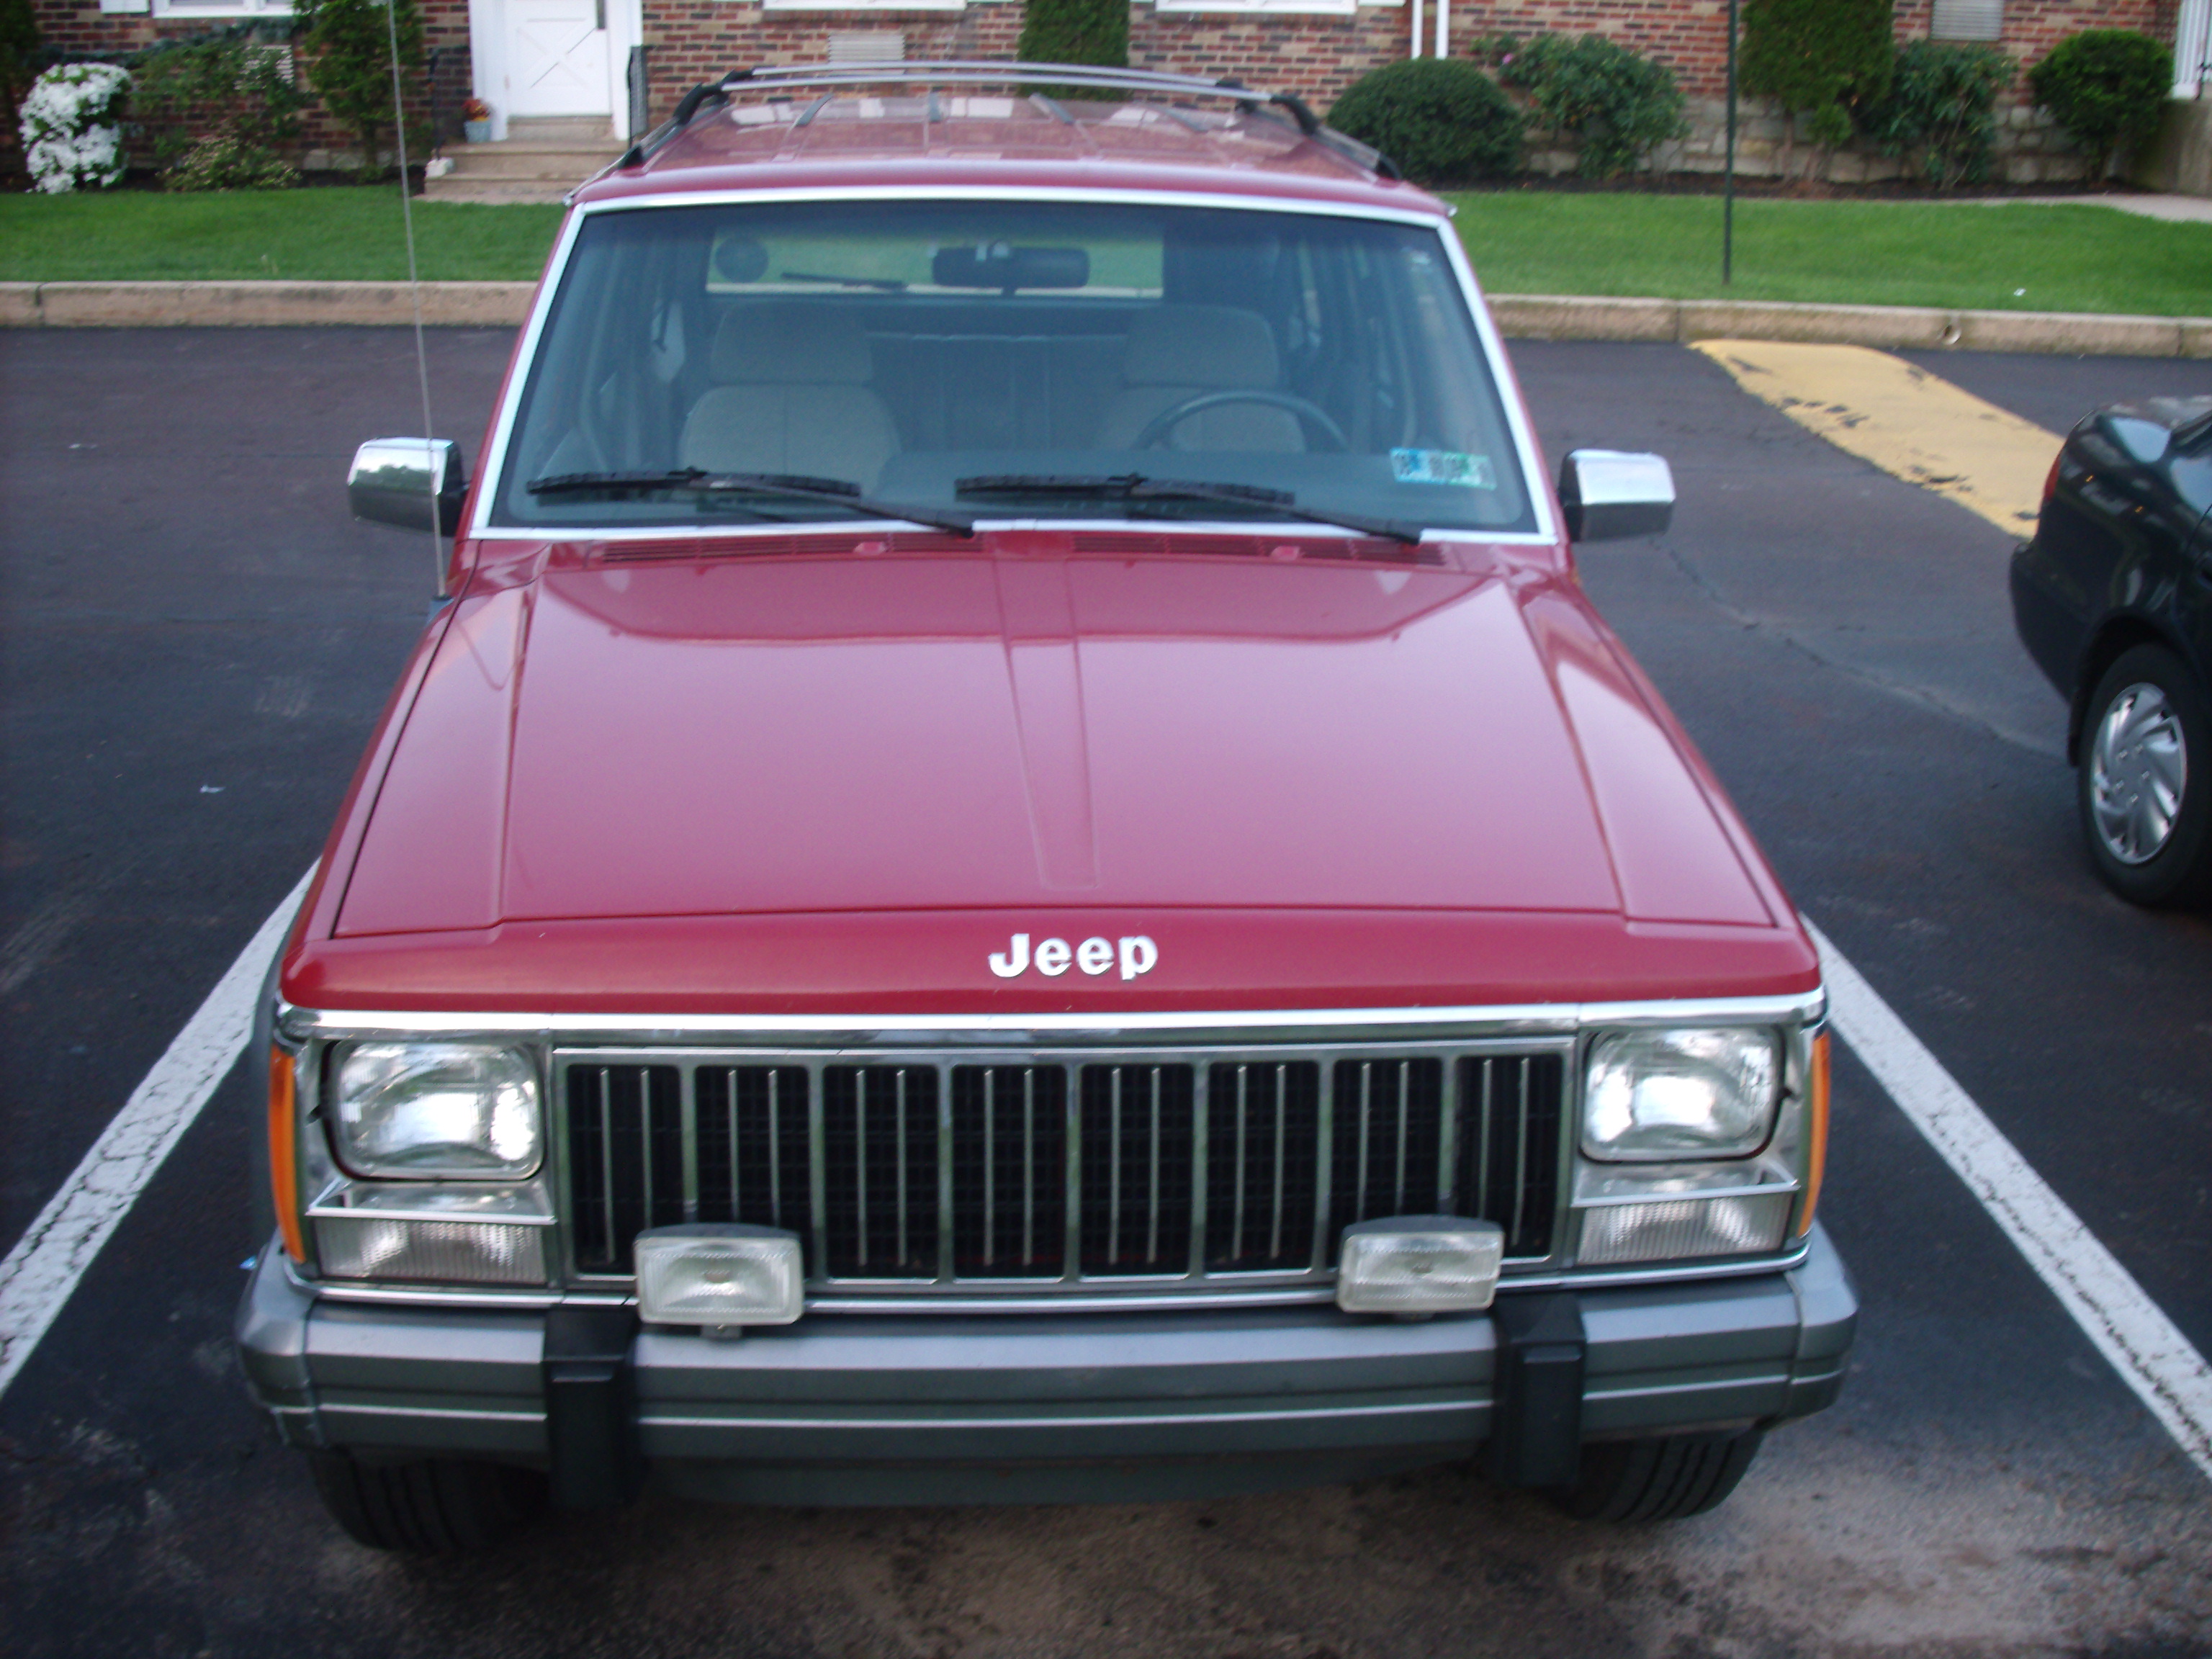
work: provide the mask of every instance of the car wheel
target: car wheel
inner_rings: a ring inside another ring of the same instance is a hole
[[[372,1548],[424,1555],[460,1554],[489,1549],[525,1526],[545,1502],[545,1481],[536,1472],[492,1463],[434,1458],[390,1463],[365,1463],[343,1453],[311,1452],[317,1492],[332,1517],[352,1539]]]
[[[2086,710],[2078,773],[2079,805],[2085,836],[2100,874],[2118,895],[2138,905],[2158,906],[2200,902],[2212,882],[2212,732],[2205,697],[2180,659],[2160,646],[2138,646],[2119,656],[2099,682]]]
[[[1562,1508],[1577,1519],[1610,1522],[1656,1522],[1684,1518],[1711,1510],[1732,1492],[1753,1460],[1764,1437],[1758,1431],[1733,1434],[1680,1435],[1592,1443],[1583,1448],[1581,1473],[1575,1484],[1553,1494]]]

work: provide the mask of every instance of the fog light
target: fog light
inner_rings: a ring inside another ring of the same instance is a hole
[[[712,1332],[796,1322],[803,1312],[803,1278],[799,1238],[787,1231],[738,1224],[696,1224],[661,1228],[637,1235],[634,1247],[640,1316],[646,1323],[702,1327]]]
[[[332,1278],[435,1283],[541,1285],[545,1282],[543,1227],[509,1224],[325,1217],[314,1222],[321,1272]]]
[[[1765,1252],[1778,1248],[1795,1194],[1777,1194],[1613,1205],[1584,1210],[1579,1261],[1585,1265],[1618,1264]]]
[[[1450,1217],[1406,1217],[1372,1220],[1347,1228],[1343,1235],[1336,1300],[1348,1312],[1408,1314],[1476,1310],[1490,1306],[1501,1273],[1504,1242],[1503,1230],[1494,1223]]]

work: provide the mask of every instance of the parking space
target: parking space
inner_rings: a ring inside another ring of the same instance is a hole
[[[620,1515],[563,1516],[487,1561],[428,1566],[377,1558],[343,1541],[245,1405],[227,1336],[245,1252],[245,1146],[257,1104],[234,1077],[160,1170],[0,1406],[0,1577],[14,1652],[974,1654],[2201,1653],[2212,1647],[2212,1493],[1919,1135],[1846,1054],[1826,1215],[1857,1277],[1866,1310],[1853,1376],[1838,1408],[1774,1437],[1741,1491],[1716,1514],[1662,1529],[1588,1529],[1454,1468],[1314,1492],[1139,1507],[775,1512],[648,1500]],[[1668,538],[1585,551],[1584,581],[1720,773],[1797,900],[2201,1350],[2212,1346],[2212,924],[2129,910],[2095,883],[2075,834],[2060,704],[2012,640],[1996,529],[1838,452],[1742,394],[1707,360],[1674,347],[1520,343],[1513,350],[1550,454],[1581,443],[1668,453],[1683,496]],[[309,860],[423,611],[429,556],[417,539],[347,523],[338,483],[357,439],[416,427],[411,344],[398,330],[0,336],[5,493],[6,890],[0,899],[0,1027],[18,1082],[1,1107],[0,1227],[12,1243]],[[2055,432],[2088,405],[2143,391],[2212,390],[2212,365],[1943,357],[1924,366]],[[497,332],[438,331],[431,343],[441,425],[474,445],[507,349]]]

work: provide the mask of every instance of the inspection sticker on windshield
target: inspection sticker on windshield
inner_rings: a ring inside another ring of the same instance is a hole
[[[1390,453],[1396,482],[1453,485],[1485,489],[1496,489],[1498,482],[1492,465],[1488,456],[1429,449],[1393,448]]]

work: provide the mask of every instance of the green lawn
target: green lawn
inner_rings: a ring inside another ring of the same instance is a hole
[[[2212,315],[2212,224],[2168,224],[2097,207],[1760,200],[1738,203],[1735,283],[1724,290],[1718,282],[1721,205],[1717,198],[1505,191],[1457,195],[1458,224],[1485,287],[1496,293],[1703,297],[2183,315]],[[61,197],[0,195],[0,280],[288,277],[391,280],[406,274],[397,194],[385,187],[180,195],[137,191]],[[440,279],[534,279],[559,219],[560,209],[416,203],[422,276]]]
[[[397,186],[310,188],[289,191],[166,194],[140,191],[58,196],[0,195],[0,281],[244,278],[404,280],[408,270]],[[535,280],[561,217],[558,206],[483,206],[416,201],[414,208],[420,275],[429,280]]]
[[[1734,283],[1719,283],[1723,204],[1717,197],[1510,192],[1455,194],[1458,226],[1485,289],[1497,293],[1709,298],[2197,316],[2212,314],[2212,223],[2166,223],[2102,207],[1828,201],[1738,201],[1735,212]]]

